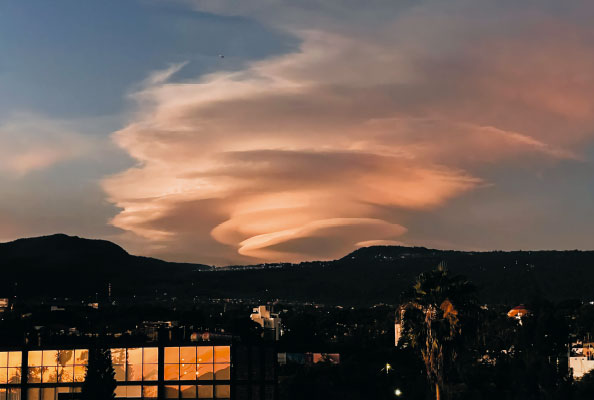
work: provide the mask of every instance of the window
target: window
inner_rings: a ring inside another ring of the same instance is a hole
[[[214,346],[214,375],[216,380],[230,380],[230,346]]]
[[[202,381],[219,380],[230,380],[230,346],[186,346],[184,347],[169,347],[165,348],[165,363],[164,367],[165,375],[165,380],[172,381],[179,380],[183,381],[198,380]]]
[[[144,399],[157,399],[158,395],[158,386],[154,385],[149,386],[145,385],[142,390],[142,394]]]
[[[61,383],[82,382],[86,373],[86,366],[88,362],[88,349],[77,349],[73,350],[55,350],[29,351],[28,358],[28,381],[31,383]]]
[[[183,385],[181,386],[180,387],[180,394],[182,399],[185,398],[195,399],[196,397],[196,386],[194,385]]]
[[[18,388],[0,388],[0,400],[20,400],[21,398],[21,390]]]
[[[78,387],[44,387],[40,388],[29,388],[27,391],[28,400],[58,400],[61,393],[75,393],[80,392],[81,389]]]
[[[212,385],[198,385],[197,387],[198,397],[201,399],[209,399],[214,397],[213,394],[214,394],[213,387]]]
[[[114,368],[116,381],[121,382],[157,381],[158,377],[158,348],[152,347],[150,348],[117,348],[111,349],[112,359],[112,364]]]
[[[17,384],[21,382],[20,375],[21,368],[22,362],[22,352],[18,351],[12,352],[0,352],[0,384]]]
[[[215,396],[215,391],[221,397],[215,397],[222,399],[230,399],[230,385],[222,385],[216,386],[216,390],[212,385],[165,385],[165,399],[213,399]]]
[[[229,399],[230,397],[230,385],[216,385],[215,388],[215,398],[218,399]]]
[[[178,399],[179,397],[179,386],[167,385],[164,388],[165,395],[165,399]]]

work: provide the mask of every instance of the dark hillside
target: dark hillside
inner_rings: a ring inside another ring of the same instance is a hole
[[[436,267],[440,263],[445,263],[452,273],[464,275],[478,286],[480,302],[517,303],[528,302],[539,297],[556,301],[566,299],[594,300],[594,251],[554,251],[472,252],[435,250],[419,247],[381,246],[362,248],[336,261],[293,264],[249,266],[213,271],[205,265],[171,263],[155,259],[130,255],[120,247],[108,241],[85,239],[63,235],[53,235],[0,244],[0,268],[3,278],[0,282],[0,297],[16,294],[23,297],[64,297],[87,298],[106,294],[108,282],[112,284],[114,296],[121,298],[134,295],[151,299],[159,292],[190,301],[193,297],[242,298],[264,300],[280,299],[346,305],[366,305],[380,303],[398,303],[404,290],[408,288],[418,274]]]

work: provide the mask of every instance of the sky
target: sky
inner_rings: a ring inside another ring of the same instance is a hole
[[[285,0],[115,0],[87,1],[5,0],[0,3],[0,241],[60,232],[115,241],[133,254],[216,265],[336,259],[361,246],[395,244],[460,250],[593,249],[594,232],[594,39],[594,4],[588,1],[386,0]]]

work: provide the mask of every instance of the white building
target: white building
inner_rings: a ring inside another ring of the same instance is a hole
[[[274,340],[277,342],[282,334],[281,319],[278,314],[274,313],[266,306],[260,306],[253,309],[250,319],[258,324],[263,327],[265,331],[268,330],[274,331]]]
[[[569,357],[569,367],[573,372],[573,377],[576,379],[580,379],[582,376],[591,371],[594,370],[594,359],[590,358],[586,356],[578,356],[574,357]]]

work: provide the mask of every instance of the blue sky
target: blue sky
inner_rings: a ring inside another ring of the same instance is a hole
[[[131,0],[113,0],[91,1],[63,0],[56,1],[34,0],[29,1],[7,0],[0,3],[0,94],[0,109],[3,114],[24,110],[33,110],[38,113],[61,117],[101,116],[119,114],[126,105],[126,93],[150,72],[165,68],[171,63],[190,62],[180,77],[194,76],[221,68],[237,68],[247,60],[261,58],[295,45],[295,41],[254,21],[239,17],[220,16],[188,10],[187,6],[174,2]],[[218,54],[225,54],[227,58],[220,60]]]

